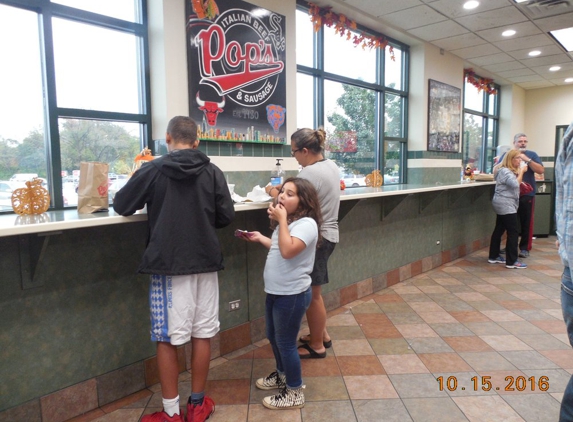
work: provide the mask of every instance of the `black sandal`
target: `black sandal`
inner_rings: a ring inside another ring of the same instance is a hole
[[[332,340],[327,340],[329,341],[323,341],[323,346],[327,349],[332,347]],[[304,344],[309,344],[311,340],[304,338],[304,336],[301,336],[298,341]]]
[[[326,351],[321,353],[317,352],[313,349],[307,344],[304,344],[300,346],[299,345],[298,349],[303,349],[308,351],[310,353],[307,355],[301,355],[299,354],[300,359],[316,359],[325,358],[327,355]]]

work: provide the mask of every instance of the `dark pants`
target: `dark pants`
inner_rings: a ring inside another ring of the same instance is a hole
[[[519,244],[519,250],[525,250],[529,251],[531,248],[531,239],[532,235],[531,230],[531,224],[533,203],[534,197],[532,196],[523,196],[519,198],[518,214],[520,223],[521,231],[521,238]]]
[[[507,231],[506,250],[506,265],[512,265],[517,261],[518,253],[517,245],[518,241],[517,221],[517,214],[508,214],[506,215],[497,215],[496,221],[496,225],[492,234],[490,242],[489,259],[496,259],[500,254],[500,249],[501,239],[505,231]]]

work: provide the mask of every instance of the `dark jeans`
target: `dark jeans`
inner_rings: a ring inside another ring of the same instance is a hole
[[[302,386],[302,372],[300,359],[297,348],[297,338],[301,325],[302,319],[310,303],[312,295],[311,288],[302,293],[293,295],[279,295],[267,294],[265,314],[266,320],[266,333],[272,347],[276,362],[277,371],[285,374],[287,387],[294,389]]]
[[[565,267],[562,277],[561,294],[561,301],[563,316],[566,325],[568,337],[571,345],[573,346],[573,283],[571,279],[571,272],[569,267]],[[573,422],[573,377],[572,375],[566,387],[561,403],[560,415],[559,422]]]
[[[506,215],[497,215],[496,221],[496,225],[492,234],[490,242],[489,259],[496,259],[500,254],[500,249],[501,239],[505,231],[507,231],[506,250],[506,265],[513,265],[517,260],[518,255],[517,244],[518,239],[517,222],[517,214],[508,214]]]
[[[519,244],[519,250],[525,250],[529,251],[531,248],[530,244],[532,235],[531,230],[531,224],[534,196],[523,196],[519,198],[518,214],[520,223],[521,231],[521,238]]]

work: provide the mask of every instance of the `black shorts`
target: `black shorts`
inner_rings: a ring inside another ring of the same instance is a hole
[[[328,275],[328,270],[327,266],[328,260],[330,256],[334,250],[336,243],[331,242],[323,238],[320,247],[317,248],[315,258],[314,266],[312,271],[310,275],[312,281],[310,286],[318,286],[326,284],[329,282]]]

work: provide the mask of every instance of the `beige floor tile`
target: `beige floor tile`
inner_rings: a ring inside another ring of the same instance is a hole
[[[387,374],[401,374],[424,373],[428,373],[430,372],[418,355],[412,354],[403,354],[401,355],[383,355],[378,357],[383,367]]]
[[[468,419],[472,422],[494,421],[515,422],[523,422],[524,420],[499,396],[474,396],[470,397],[456,397],[452,399]]]
[[[398,395],[389,379],[386,375],[368,375],[364,376],[345,376],[344,378],[351,400],[367,399],[398,398]]]

